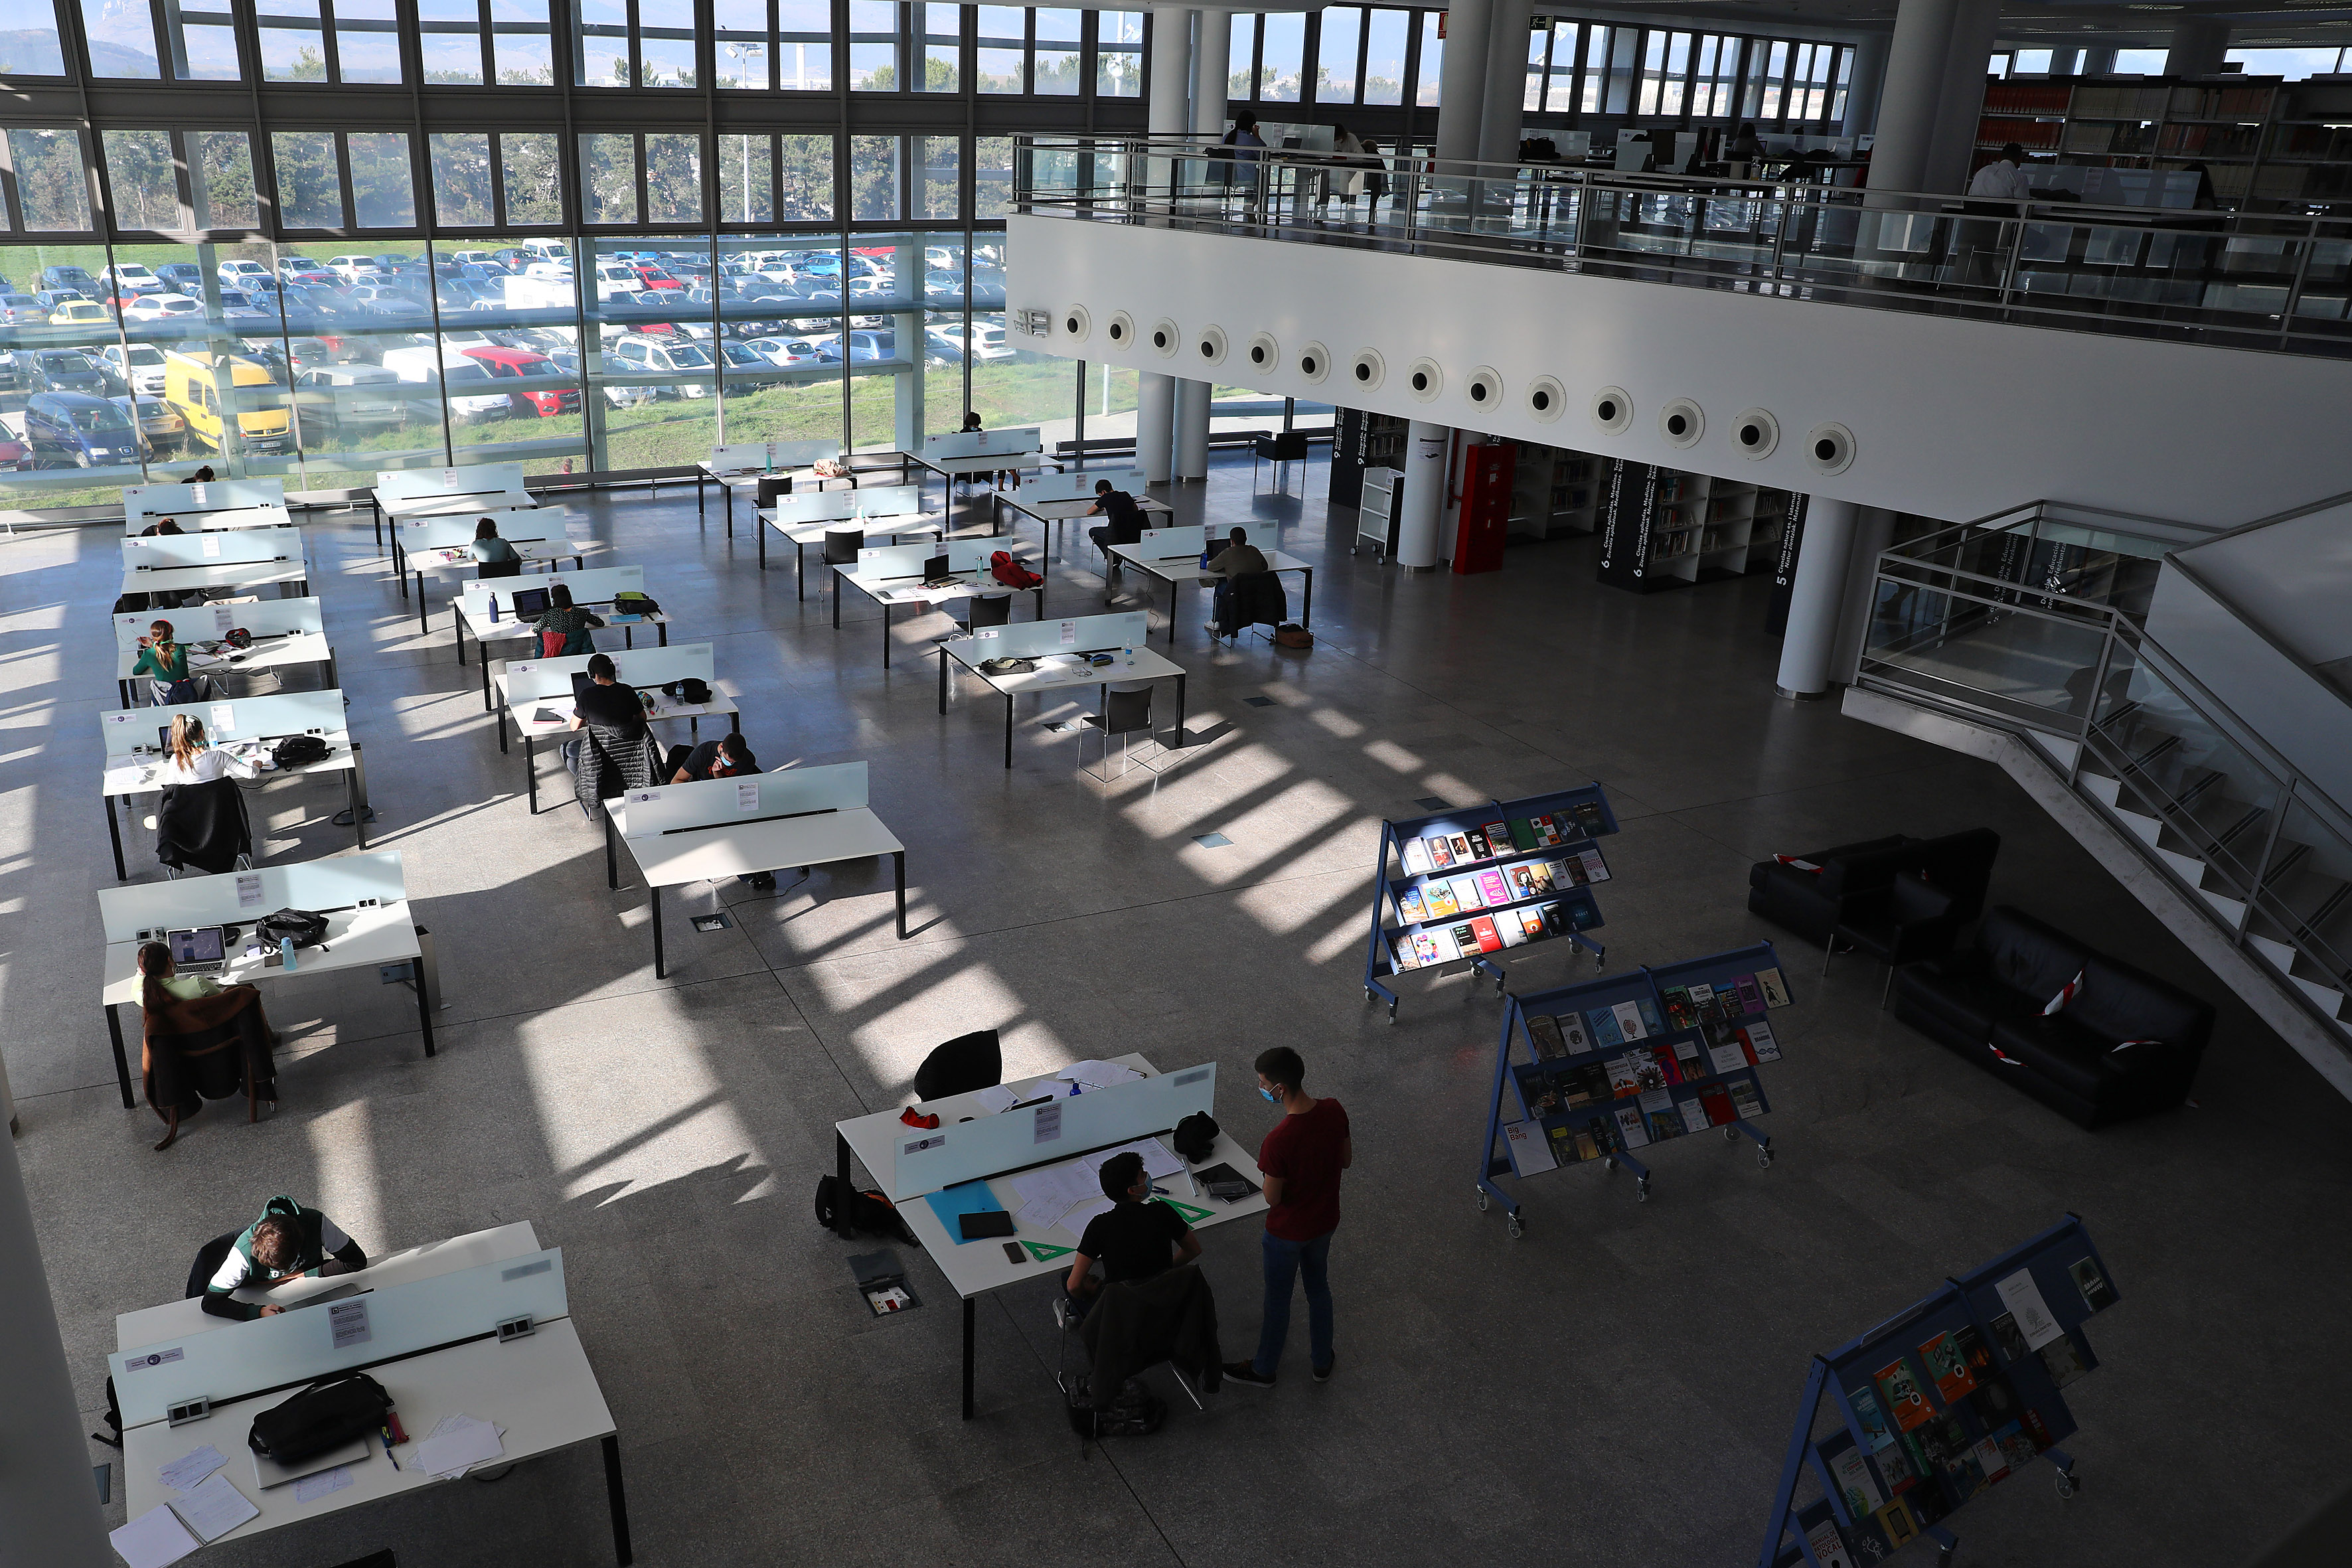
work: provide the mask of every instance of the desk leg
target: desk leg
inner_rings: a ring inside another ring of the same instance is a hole
[[[1035,618],[1040,621],[1045,618],[1045,585],[1042,582],[1035,591],[1034,596],[1035,605]]]
[[[339,689],[339,679],[336,661],[331,649],[326,661],[326,689]]]
[[[1176,633],[1176,612],[1179,592],[1178,584],[1171,578],[1170,584],[1171,592],[1168,635],[1171,647],[1174,647]]]
[[[767,522],[760,517],[755,508],[754,518],[754,526],[758,535],[758,554],[759,569],[763,572],[766,570],[767,559],[766,533],[770,531]]]
[[[962,1301],[962,1374],[961,1378],[962,1418],[968,1421],[973,1417],[973,1368],[975,1329],[976,1298],[967,1297]]]
[[[836,1131],[837,1173],[843,1201],[837,1212],[835,1234],[842,1240],[856,1240],[856,1232],[851,1218],[851,1168],[852,1152],[845,1138]]]
[[[833,584],[832,626],[837,632],[841,626],[841,616],[842,584],[837,576]]]
[[[496,712],[498,739],[502,755],[508,752],[507,725],[509,710],[501,698]],[[487,660],[485,663],[486,701],[488,696],[488,686]]]
[[[617,877],[616,830],[608,812],[605,816],[604,831],[608,889],[618,889]]]
[[[898,936],[900,941],[908,938],[906,900],[905,850],[894,851],[894,869],[897,912]]]
[[[732,501],[733,487],[730,485],[725,487],[725,523],[727,539],[731,542],[732,536]]]
[[[666,978],[660,888],[648,883],[648,890],[652,919],[652,927],[655,952],[656,979]]]
[[[464,647],[463,620],[457,616],[453,608],[453,631],[457,650],[457,661],[462,668],[467,662]]]
[[[535,738],[526,734],[523,738],[523,750],[530,815],[538,815],[536,784],[535,748]]]
[[[633,651],[634,647],[633,635],[634,631],[633,626],[625,626],[625,650]]]
[[[421,956],[411,964],[415,979],[424,1052],[427,1059],[436,1057],[436,1050],[432,1015],[431,994],[433,988],[427,984],[424,970],[425,959]]]
[[[1186,708],[1187,676],[1181,672],[1176,679],[1176,721],[1174,746],[1170,749],[1181,749],[1187,744],[1184,723]]]
[[[697,481],[698,510],[698,521],[699,524],[707,519],[706,501],[706,478],[698,472]]]
[[[1004,740],[1003,750],[1005,769],[1009,771],[1012,766],[1015,701],[1013,694],[1006,693],[1004,699]]]
[[[1303,601],[1300,625],[1304,626],[1311,625],[1312,589],[1314,574],[1310,566],[1303,573]]]
[[[120,831],[117,824],[113,796],[102,796],[117,873],[118,881],[128,881]]]
[[[125,1048],[117,1005],[109,1005],[104,1007],[122,1104],[125,1109],[133,1109],[135,1105],[128,1068]]]
[[[616,1563],[623,1568],[630,1568],[634,1558],[628,1522],[617,1434],[606,1436],[603,1440],[603,1449]]]
[[[394,542],[395,574],[400,596],[404,600],[409,597],[406,563],[399,549],[396,538]]]
[[[131,682],[127,679],[118,679],[119,706],[127,710],[134,705],[131,698]]]
[[[938,650],[939,665],[937,711],[940,716],[944,716],[946,706],[949,682],[948,676],[948,653],[943,646]]]
[[[657,623],[657,631],[660,647],[668,647],[666,618]]]
[[[383,544],[382,516],[380,507],[372,496],[371,502],[372,521],[374,546],[381,549]]]
[[[881,604],[882,614],[880,618],[883,649],[883,665],[887,671],[890,668],[891,658],[891,647],[889,636],[889,604],[886,601]]]
[[[429,637],[429,607],[425,590],[423,571],[416,573],[416,596],[419,616],[421,635]]]

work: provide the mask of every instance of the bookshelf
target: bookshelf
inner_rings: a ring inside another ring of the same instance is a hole
[[[1803,499],[1772,487],[1612,458],[1599,494],[1602,545],[1600,581],[1633,592],[1649,593],[1774,571],[1792,509]]]
[[[1881,1562],[1920,1535],[1935,1540],[1948,1562],[1958,1541],[1943,1521],[1986,1489],[2048,1458],[2061,1500],[2077,1491],[2073,1458],[2057,1446],[2079,1429],[2061,1390],[2099,1364],[2083,1329],[2086,1320],[2118,1300],[2111,1276],[2077,1215],[2064,1220],[1973,1270],[1948,1278],[1927,1296],[1842,1347],[1812,1359],[1758,1562],[1760,1568],[1847,1568]],[[1802,1506],[1796,1501],[1809,1474],[1822,1495]],[[1831,1407],[1831,1430],[1816,1436],[1825,1397]]]
[[[1350,549],[1351,555],[1356,553],[1366,541],[1372,542],[1378,559],[1384,560],[1393,553],[1397,541],[1396,500],[1402,477],[1402,470],[1377,466],[1364,471],[1361,480],[1357,529]]]
[[[1499,992],[1507,978],[1498,962],[1504,952],[1535,943],[1561,939],[1605,963],[1605,948],[1583,933],[1604,923],[1591,887],[1611,878],[1596,840],[1618,830],[1603,788],[1597,783],[1507,802],[1496,800],[1402,821],[1384,821],[1376,867],[1364,981],[1366,1000],[1386,999],[1391,1024],[1395,1022],[1400,994],[1382,981],[1412,970],[1443,970],[1461,962],[1493,978]]]
[[[1727,1142],[1745,1136],[1755,1143],[1759,1168],[1772,1163],[1771,1142],[1751,1121],[1771,1110],[1759,1078],[1759,1067],[1780,1059],[1781,1045],[1768,1015],[1792,1000],[1772,943],[1767,942],[1696,959],[1509,998],[1503,1021],[1476,1191],[1479,1210],[1501,1201],[1512,1239],[1525,1234],[1522,1206],[1496,1183],[1504,1174],[1522,1181],[1564,1167],[1597,1162],[1611,1172],[1622,1166],[1635,1176],[1637,1202],[1649,1197],[1651,1171],[1632,1151],[1720,1129]]]
[[[1342,407],[1337,410],[1328,498],[1331,504],[1360,505],[1365,474],[1377,468],[1403,469],[1409,422],[1401,418]]]
[[[1599,526],[1601,458],[1571,449],[1523,441],[1519,444],[1508,530],[1511,534],[1541,540],[1570,533],[1592,533]]]

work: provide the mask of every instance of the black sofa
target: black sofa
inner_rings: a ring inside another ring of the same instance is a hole
[[[1985,915],[1970,949],[1943,959],[1904,965],[1895,974],[1893,1008],[1897,1018],[2088,1129],[2168,1110],[2186,1099],[2214,1023],[2212,1006],[2146,973],[2100,953],[2075,939],[2012,908],[2001,905]],[[2081,985],[2062,1011],[2045,1016],[2042,1009],[2079,973]]]
[[[1796,857],[1822,868],[1817,874],[1766,859],[1750,867],[1748,910],[1819,946],[1827,948],[1839,926],[1861,927],[1884,915],[1895,878],[1909,872],[1951,896],[1941,916],[1954,931],[1980,914],[2000,838],[1992,829],[1978,828],[1926,839],[1899,835],[1838,847]]]

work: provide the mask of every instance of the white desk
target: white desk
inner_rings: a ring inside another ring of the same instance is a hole
[[[307,975],[410,963],[425,1056],[436,1054],[432,1017],[438,977],[425,961],[406,893],[400,850],[388,850],[346,858],[98,890],[106,941],[101,995],[124,1108],[135,1105],[118,1009],[138,1005],[142,984],[137,967],[138,948],[169,930],[217,925],[247,926],[280,908],[304,909],[327,916],[329,931],[321,945],[297,951],[297,975]],[[216,977],[224,985],[271,983],[286,975],[275,954],[247,958],[241,941],[229,943],[230,963]]]
[[[332,689],[172,706],[131,708],[98,714],[105,751],[101,788],[119,881],[127,879],[121,834],[115,821],[114,801],[124,799],[126,816],[136,795],[163,791],[159,777],[164,737],[174,716],[184,713],[202,721],[215,747],[257,760],[279,740],[313,731],[331,749],[327,759],[291,769],[263,769],[261,780],[341,774],[344,779],[356,844],[365,849],[364,828],[369,816],[363,757],[347,728],[341,691]]]
[[[184,534],[294,526],[287,507],[281,503],[227,505],[204,509],[189,508],[160,512],[149,511],[126,515],[125,536],[142,536],[145,530],[168,517]],[[205,489],[209,487],[155,487],[176,489]]]
[[[295,596],[308,595],[305,545],[299,529],[286,527],[225,532],[127,537],[121,542],[124,570],[121,592],[127,595],[247,588],[264,585],[297,585]]]
[[[185,532],[291,525],[287,514],[283,480],[277,479],[247,479],[191,483],[131,486],[122,488],[126,535],[135,535],[168,516]]]
[[[1040,621],[1013,626],[975,628],[970,637],[940,644],[939,711],[943,717],[950,686],[950,665],[978,679],[1004,699],[1004,767],[1012,767],[1015,697],[1093,684],[1108,689],[1108,683],[1173,679],[1176,693],[1175,749],[1182,747],[1187,672],[1171,660],[1143,647],[1149,618],[1139,611],[1058,621]],[[976,668],[983,661],[1002,657],[1036,658],[1040,668],[1027,672],[992,676]],[[1116,659],[1131,647],[1134,660],[1097,668],[1080,656],[1107,653]]]
[[[909,455],[916,465],[941,476],[950,494],[956,479],[989,475],[1006,470],[1031,471],[1046,467],[1060,467],[1057,461],[1043,456],[1041,427],[1026,426],[966,431],[927,437],[919,452]]]
[[[712,447],[710,457],[696,465],[698,522],[707,519],[706,488],[715,481],[721,487],[728,538],[732,539],[732,498],[738,489],[756,497],[761,479],[789,479],[796,491],[804,481],[820,491],[828,478],[839,478],[855,489],[856,475],[820,476],[813,466],[822,459],[838,460],[843,453],[838,439],[820,438],[781,442],[735,443]]]
[[[468,583],[452,601],[458,663],[466,664],[465,638],[471,632],[481,658],[483,703],[486,712],[494,710],[487,645],[493,641],[523,641],[534,654],[539,647],[534,617],[518,620],[511,613],[512,595],[518,587],[532,586],[509,578]],[[571,592],[575,606],[612,605],[620,592],[647,593],[642,565],[577,569],[563,584]],[[660,647],[668,647],[667,613],[658,610],[642,616],[604,616],[607,627],[624,631],[625,648],[634,648],[634,630],[637,625],[656,627]]]
[[[1032,590],[1017,590],[996,582],[987,572],[993,540],[945,539],[938,546],[908,545],[861,550],[857,565],[835,565],[836,587],[833,610],[834,629],[841,628],[841,587],[854,587],[880,606],[884,668],[891,667],[890,615],[892,606],[908,604],[922,607],[960,599],[999,598],[1025,591],[1034,593],[1036,617],[1045,618],[1046,584],[1043,580]],[[925,586],[924,563],[942,553],[948,557],[950,572],[937,585]]]
[[[413,1446],[447,1415],[465,1414],[505,1428],[497,1467],[599,1440],[603,1448],[615,1560],[624,1566],[633,1563],[615,1425],[578,1337],[566,1300],[559,1315],[536,1318],[530,1334],[501,1343],[488,1328],[449,1344],[353,1362],[342,1370],[364,1370],[383,1386]],[[242,1436],[254,1415],[290,1397],[299,1384],[246,1388],[214,1396],[212,1415],[176,1428],[160,1418],[125,1426],[122,1454],[126,1509],[133,1519],[175,1497],[160,1483],[159,1468],[208,1443],[230,1457],[222,1473],[261,1513],[218,1539],[231,1542],[442,1483],[404,1461],[398,1469],[379,1446],[346,1467],[347,1486],[305,1502],[291,1483],[264,1489],[256,1486]],[[322,1288],[359,1282],[383,1300],[457,1269],[539,1251],[529,1225],[510,1226],[394,1256],[355,1274],[311,1283]],[[157,1339],[128,1339],[123,1328],[192,1310],[208,1334],[247,1334],[283,1317],[244,1322],[205,1316],[194,1300],[118,1317],[119,1352],[156,1344]],[[290,1286],[271,1296],[292,1300],[299,1293]],[[517,1232],[531,1245],[514,1251]],[[268,1373],[249,1372],[240,1381],[250,1382]]]
[[[1114,546],[1110,552],[1116,563],[1123,563],[1167,584],[1170,587],[1169,641],[1175,642],[1179,585],[1186,582],[1210,585],[1228,580],[1221,575],[1200,569],[1199,561],[1204,547],[1204,529],[1196,527],[1148,530],[1138,544]],[[1311,625],[1313,565],[1278,551],[1260,547],[1271,572],[1299,572],[1305,579],[1299,625]],[[1111,588],[1106,576],[1106,598]]]
[[[1003,1251],[1003,1237],[967,1242],[949,1233],[928,1202],[918,1196],[896,1201],[895,1207],[963,1303],[962,1415],[971,1419],[975,1306],[978,1296],[1013,1285],[1067,1273],[1079,1236],[1058,1226],[1041,1231],[1016,1220],[1016,1239],[1043,1247],[1054,1255],[1013,1264]],[[903,1123],[896,1108],[836,1123],[837,1173],[848,1188],[853,1153],[887,1188],[898,1139],[925,1136]],[[1160,1178],[1174,1200],[1206,1215],[1187,1220],[1197,1230],[1264,1213],[1268,1206],[1262,1191],[1230,1205],[1198,1194],[1185,1177]],[[1025,1205],[1008,1178],[1073,1163],[1079,1157],[1147,1135],[1158,1135],[1164,1147],[1171,1129],[1140,1128],[1112,1143],[1074,1150],[987,1177],[990,1191],[1006,1210],[1017,1216]],[[921,1103],[923,1110],[940,1115],[942,1131],[990,1113],[977,1094],[963,1094]],[[1252,1156],[1221,1129],[1211,1154],[1195,1170],[1223,1163],[1262,1187],[1264,1179]],[[1151,1078],[1160,1074],[1140,1054],[1130,1053],[1108,1058]],[[1005,1085],[1025,1100],[1055,1080],[1048,1075]]]
[[[617,847],[625,844],[649,890],[656,979],[666,975],[660,889],[667,887],[889,854],[893,856],[898,938],[907,940],[905,847],[869,808],[865,762],[659,786],[605,802],[608,887],[619,888]]]
[[[822,545],[828,531],[846,522],[856,521],[868,536],[920,533],[943,538],[948,525],[943,512],[930,521],[921,485],[814,493],[781,498],[772,507],[756,510],[760,570],[766,570],[767,533],[772,528],[795,545],[796,600],[804,597],[804,547],[811,543]]]
[[[593,654],[555,658],[494,661],[488,668],[499,699],[499,739],[502,755],[509,752],[505,721],[510,720],[523,743],[529,809],[537,815],[536,741],[568,733],[574,712],[572,675],[584,674]],[[699,643],[607,654],[614,661],[616,684],[632,687],[653,699],[646,723],[685,718],[689,723],[689,736],[698,740],[700,717],[740,714],[732,700],[716,689],[714,644]],[[698,705],[684,703],[657,690],[660,686],[689,677],[699,679],[712,688],[712,701]],[[542,721],[534,715],[542,709],[559,717]]]
[[[138,644],[157,618],[171,620],[179,637],[190,646],[189,665],[191,676],[275,670],[307,663],[323,663],[325,684],[336,685],[334,656],[323,635],[321,601],[314,597],[192,606],[172,612],[115,615],[112,618],[118,647],[118,691],[122,708],[137,706],[139,685],[133,673],[141,653]],[[253,644],[246,650],[198,651],[237,626],[252,634]]]
[[[429,573],[471,572],[478,566],[468,544],[404,552],[400,561],[403,597],[406,596],[407,579],[415,576],[421,634],[429,635],[429,606],[425,595],[425,576]],[[523,563],[548,566],[550,576],[560,571],[561,561],[571,559],[577,572],[584,569],[584,557],[591,553],[602,554],[610,547],[602,541],[557,538],[541,540],[514,539],[508,542]],[[493,578],[488,581],[514,581]]]
[[[1142,493],[1145,482],[1140,471],[1118,472],[1098,470],[1071,470],[1041,479],[1017,491],[992,490],[992,505],[998,516],[1005,506],[1041,523],[1041,543],[1048,540],[1054,524],[1086,517],[1094,504],[1093,483],[1108,478],[1117,489],[1132,495],[1139,510],[1149,519],[1174,515],[1168,504]]]
[[[541,503],[528,489],[521,463],[477,465],[461,468],[403,469],[379,472],[370,495],[377,543],[382,544],[382,523],[386,515],[395,518],[532,509]]]

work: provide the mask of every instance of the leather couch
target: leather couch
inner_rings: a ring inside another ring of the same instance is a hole
[[[1971,948],[1947,958],[1905,965],[1895,974],[1893,1008],[1897,1018],[2088,1129],[2172,1109],[2188,1096],[2215,1019],[2211,1005],[2011,907],[2001,905],[1984,916]],[[2079,973],[2082,984],[2063,1010],[2045,1016],[2043,1009]]]
[[[1905,873],[1916,875],[1951,897],[1940,916],[1954,932],[1980,913],[2000,838],[1992,829],[1979,828],[1927,839],[1897,835],[1797,856],[1822,868],[1816,874],[1766,859],[1750,867],[1748,910],[1825,949],[1841,924],[1859,928],[1883,914],[1895,879]]]

